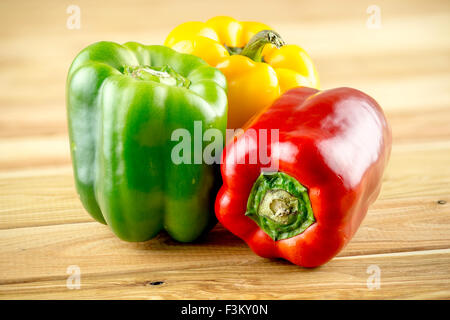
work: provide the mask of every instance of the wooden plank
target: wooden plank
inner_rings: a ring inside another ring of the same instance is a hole
[[[68,137],[65,135],[57,135],[55,136],[36,136],[32,138],[26,137],[17,137],[1,139],[0,142],[0,150],[7,150],[7,152],[0,152],[0,171],[7,171],[20,168],[32,168],[67,165],[70,164],[70,150]]]
[[[393,139],[394,145],[429,142],[441,142],[450,141],[450,127],[449,123],[450,115],[450,106],[445,106],[441,107],[424,104],[423,108],[415,110],[408,110],[394,112],[390,111],[385,113],[392,128]]]
[[[77,195],[73,181],[72,170],[70,166],[64,166],[66,167],[36,170],[34,169],[0,175],[0,229],[4,229],[67,223],[86,222],[92,221],[89,215],[85,212]]]
[[[163,233],[148,242],[140,243],[129,243],[116,238],[106,226],[93,222],[0,230],[0,268],[1,272],[0,283],[17,282],[24,280],[34,281],[38,279],[64,275],[68,266],[73,264],[83,266],[87,273],[118,273],[128,271],[149,270],[164,270],[216,266],[234,263],[239,264],[238,259],[253,260],[259,258],[253,254],[249,255],[249,250],[242,241],[222,228],[217,228],[208,234],[205,240],[197,243],[183,245],[173,240]]]
[[[450,279],[448,266],[450,262],[450,249],[387,255],[369,255],[354,257],[337,258],[328,264],[317,269],[306,269],[276,260],[263,260],[259,258],[246,259],[245,255],[237,255],[235,259],[227,259],[214,264],[211,260],[208,265],[185,268],[171,268],[152,270],[148,267],[135,272],[112,274],[105,273],[92,275],[86,273],[85,265],[79,265],[81,273],[80,290],[69,290],[66,285],[68,274],[50,279],[37,279],[31,282],[9,283],[3,282],[0,286],[0,298],[23,299],[89,299],[93,297],[100,299],[260,299],[371,299],[444,299],[450,297]],[[367,282],[370,275],[367,270],[371,265],[380,269],[380,289],[368,289]],[[164,282],[159,285],[151,285],[157,281]]]
[[[60,102],[54,106],[46,103],[41,102],[38,104],[6,105],[0,105],[0,109],[2,113],[0,120],[0,139],[9,138],[15,139],[13,138],[29,137],[33,139],[33,140],[40,137],[50,137],[63,134],[67,135],[67,115],[64,102]],[[23,116],[27,114],[33,114],[33,116]],[[35,112],[37,108],[40,112]],[[45,153],[45,149],[40,151]]]

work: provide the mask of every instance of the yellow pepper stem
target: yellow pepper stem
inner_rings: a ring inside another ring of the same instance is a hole
[[[272,30],[262,30],[253,36],[244,48],[240,54],[246,56],[256,62],[262,62],[262,52],[266,44],[272,44],[279,48],[285,44],[284,40],[281,37],[278,33]]]

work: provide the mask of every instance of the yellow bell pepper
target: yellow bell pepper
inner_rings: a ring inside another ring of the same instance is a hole
[[[317,72],[309,55],[300,47],[296,45],[286,45],[279,35],[268,26],[257,22],[240,22],[230,17],[220,16],[211,19],[206,22],[186,22],[173,29],[165,40],[165,45],[183,53],[193,54],[201,58],[211,65],[221,70],[227,78],[228,88],[228,127],[233,129],[240,128],[252,117],[266,107],[270,106],[274,100],[287,90],[297,86],[319,87],[319,80]]]

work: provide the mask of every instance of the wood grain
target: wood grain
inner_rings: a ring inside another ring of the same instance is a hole
[[[225,3],[194,0],[188,1],[76,1],[82,10],[81,30],[68,30],[66,24],[68,3],[45,1],[25,3],[10,0],[0,2],[0,71],[0,299],[337,299],[436,299],[450,299],[450,1],[376,1],[381,10],[382,29],[366,29],[367,7],[373,2],[350,0],[342,4],[331,1],[276,1],[260,7],[256,1],[229,1]],[[163,233],[146,243],[126,243],[116,238],[107,227],[93,221],[81,206],[74,188],[67,134],[64,91],[66,72],[76,53],[91,42],[103,40],[161,43],[174,25],[189,20],[202,20],[218,14],[230,15],[242,20],[260,20],[276,28],[288,42],[301,44],[312,56],[319,70],[323,88],[351,86],[369,93],[382,105],[392,127],[394,143],[390,162],[384,177],[382,192],[351,242],[336,258],[324,266],[314,269],[301,268],[277,259],[264,259],[254,255],[245,243],[218,225],[204,238],[193,244],[179,244]],[[66,285],[70,265],[80,266],[81,274],[81,290],[69,290]],[[367,267],[377,265],[381,271],[380,289],[369,290]]]
[[[48,298],[63,297],[77,299],[101,298],[112,299],[119,297],[126,299],[191,299],[195,298],[206,299],[350,299],[392,298],[401,299],[439,298],[448,297],[450,293],[447,267],[450,262],[450,250],[434,250],[398,255],[376,255],[341,258],[336,258],[329,264],[316,269],[308,269],[296,268],[284,261],[267,260],[249,255],[237,255],[236,259],[226,259],[223,263],[205,264],[172,270],[164,269],[143,269],[133,272],[82,276],[82,290],[68,290],[66,286],[66,275],[49,279],[36,279],[29,282],[2,284],[3,293],[16,297],[16,292],[20,290],[20,298]],[[367,267],[376,264],[382,270],[380,290],[367,290]],[[162,280],[162,285],[155,286],[150,283]],[[275,269],[276,275],[269,276]],[[429,271],[437,269],[436,273]]]

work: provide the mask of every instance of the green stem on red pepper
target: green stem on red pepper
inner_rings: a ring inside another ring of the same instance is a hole
[[[262,173],[253,185],[247,204],[247,208],[246,215],[255,221],[260,227],[265,232],[274,240],[279,240],[293,237],[305,231],[315,220],[308,194],[307,189],[303,186],[294,178],[282,172],[276,172],[274,173]]]

